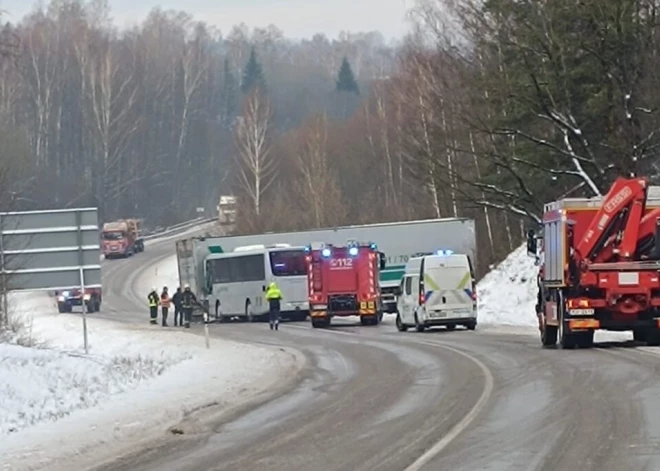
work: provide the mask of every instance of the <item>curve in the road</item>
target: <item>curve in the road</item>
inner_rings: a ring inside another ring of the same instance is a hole
[[[302,382],[285,394],[236,415],[216,421],[211,420],[188,436],[166,437],[136,455],[122,457],[98,469],[111,470],[299,470],[475,470],[625,470],[660,469],[660,397],[659,358],[652,349],[599,349],[580,351],[552,351],[540,349],[536,337],[492,333],[486,329],[422,334],[397,332],[391,324],[375,327],[339,326],[326,330],[313,329],[306,323],[284,324],[279,332],[271,332],[262,324],[231,323],[211,326],[211,336],[250,343],[298,348],[307,358],[309,366]],[[146,252],[132,259],[104,263],[106,318],[127,322],[147,322],[142,293],[133,291],[138,275],[174,252],[174,241],[152,244]],[[202,335],[201,326],[192,326],[190,335]]]

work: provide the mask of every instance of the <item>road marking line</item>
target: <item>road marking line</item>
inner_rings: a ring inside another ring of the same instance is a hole
[[[463,356],[476,364],[483,372],[486,382],[484,389],[478,401],[466,416],[457,424],[440,440],[415,461],[403,471],[418,471],[441,452],[466,429],[469,427],[486,405],[494,389],[494,379],[490,370],[483,362],[469,354],[449,346],[438,343],[424,342],[423,340],[421,343],[446,349]]]

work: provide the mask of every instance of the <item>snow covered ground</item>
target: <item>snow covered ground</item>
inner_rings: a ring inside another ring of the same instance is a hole
[[[179,330],[155,328],[148,325],[128,326],[88,317],[89,355],[84,355],[81,315],[77,314],[57,314],[54,300],[44,293],[22,293],[12,296],[13,315],[22,317],[26,328],[7,343],[0,344],[0,470],[55,469],[55,462],[66,463],[65,468],[72,469],[73,459],[93,450],[94,459],[99,460],[117,451],[117,447],[151,438],[145,431],[160,434],[186,417],[192,411],[213,404],[216,410],[230,410],[277,386],[282,377],[294,378],[303,361],[298,353],[285,349],[273,350],[212,338],[209,351],[200,336],[191,336]],[[36,343],[39,348],[26,348],[19,344]],[[164,263],[164,272],[172,267]]]

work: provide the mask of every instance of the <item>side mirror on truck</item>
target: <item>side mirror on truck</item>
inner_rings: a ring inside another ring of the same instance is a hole
[[[380,252],[379,251],[379,256],[380,270],[384,270],[386,266],[386,258],[384,253]]]
[[[537,239],[534,230],[530,229],[527,233],[527,252],[529,256],[537,257]]]

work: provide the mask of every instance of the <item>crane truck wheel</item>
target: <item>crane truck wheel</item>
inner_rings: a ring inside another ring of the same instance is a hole
[[[567,331],[566,327],[565,322],[562,315],[559,321],[559,342],[562,349],[575,349],[580,342],[579,334],[572,333]]]
[[[541,339],[543,347],[552,347],[556,346],[558,337],[558,326],[550,326],[545,323],[545,317],[542,328],[541,335]]]

